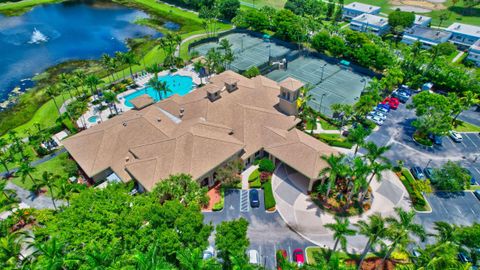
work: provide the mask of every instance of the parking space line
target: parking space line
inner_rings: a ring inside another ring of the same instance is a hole
[[[478,148],[477,143],[476,145],[472,139],[471,139],[469,134],[465,134],[465,137],[469,139],[468,140],[476,147],[474,148]]]

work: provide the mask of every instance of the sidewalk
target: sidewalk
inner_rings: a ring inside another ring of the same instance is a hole
[[[242,189],[247,190],[249,189],[249,184],[248,179],[251,173],[257,169],[259,167],[256,165],[251,165],[251,166],[241,173],[242,179]]]

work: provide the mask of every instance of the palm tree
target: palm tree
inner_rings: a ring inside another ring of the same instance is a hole
[[[57,210],[54,193],[53,189],[57,187],[56,180],[59,177],[57,176],[56,176],[52,173],[45,171],[44,171],[40,182],[42,186],[46,186],[49,189],[52,202],[55,210]]]
[[[36,183],[36,181],[32,175],[32,173],[36,171],[36,168],[31,166],[29,157],[25,159],[21,160],[21,162],[17,172],[20,173],[23,182],[25,181],[26,177],[28,177],[33,181],[31,182]]]
[[[115,62],[111,56],[105,53],[103,54],[102,55],[100,61],[101,65],[107,70],[111,71],[110,75],[112,78],[111,82],[113,82],[115,79],[113,75],[112,69],[112,63],[114,63]]]
[[[85,80],[86,85],[90,88],[93,97],[94,95],[95,97],[96,91],[98,95],[97,89],[98,91],[97,86],[102,83],[104,82],[97,76],[98,75],[92,74],[88,76],[87,76]]]
[[[63,180],[59,183],[58,188],[59,189],[58,192],[57,196],[59,199],[63,199],[66,200],[67,204],[67,206],[70,206],[70,199],[72,195],[72,193],[78,193],[79,191],[77,185],[67,182],[67,180]]]
[[[146,71],[150,73],[154,74],[154,76],[158,76],[158,74],[161,70],[161,69],[158,63],[155,63],[151,65],[147,67],[146,66]]]
[[[361,220],[354,224],[358,229],[358,234],[363,235],[368,239],[367,243],[361,255],[358,265],[357,269],[360,270],[363,262],[367,254],[372,248],[374,246],[378,243],[378,241],[384,237],[386,232],[385,221],[379,212],[368,217],[368,222]]]
[[[77,260],[68,259],[64,250],[66,246],[62,243],[58,242],[56,238],[50,238],[47,242],[39,243],[34,243],[33,245],[36,249],[33,255],[37,256],[38,264],[41,268],[45,269],[56,270],[61,270],[66,269],[66,265],[72,262],[74,262]]]
[[[78,87],[81,86],[83,87],[85,84],[86,77],[87,77],[84,71],[80,70],[76,70],[74,73],[74,75],[75,81],[74,79],[75,86],[78,93]],[[81,92],[84,93],[84,91]]]
[[[199,77],[201,81],[201,84],[203,84],[202,77],[204,77],[200,75],[202,75],[201,72],[204,67],[204,63],[203,65],[202,61],[198,60],[193,63],[193,68],[195,72],[199,74]]]
[[[112,111],[111,108],[113,107],[115,111],[115,115],[116,113],[118,116],[118,111],[117,107],[115,103],[118,102],[117,96],[114,92],[110,91],[106,91],[105,93],[104,91],[104,98],[106,102],[107,102],[109,106],[110,112],[112,115]]]
[[[137,252],[133,257],[136,264],[136,270],[149,270],[153,269],[158,270],[162,269],[167,270],[172,270],[177,269],[172,265],[165,261],[164,257],[160,254],[156,245],[149,248],[146,253]]]
[[[459,251],[457,246],[453,243],[448,241],[446,242],[438,242],[432,245],[427,245],[425,249],[418,249],[420,256],[417,257],[415,261],[416,269],[420,270],[439,269],[456,269],[460,270],[465,269],[465,270],[472,269],[470,263],[465,264],[459,261],[457,256]]]
[[[93,248],[87,250],[84,259],[83,257],[84,264],[88,266],[88,269],[93,269],[97,270],[110,269],[110,267],[114,264],[117,257],[112,254],[112,248],[108,248],[104,249],[100,248],[97,244],[93,244]]]
[[[343,154],[338,155],[330,154],[332,155],[328,156],[323,155],[321,158],[325,161],[326,161],[329,166],[321,170],[319,176],[322,177],[322,185],[323,187],[325,177],[328,177],[328,185],[326,195],[327,200],[328,198],[331,190],[331,186],[335,184],[338,177],[342,177],[346,175],[346,171],[347,169],[343,161],[345,157]]]
[[[7,233],[4,237],[0,238],[0,261],[2,262],[0,265],[11,266],[7,269],[17,269],[18,264],[20,259],[25,259],[21,253],[22,248],[22,244],[24,237],[24,233],[16,232]]]
[[[354,154],[354,156],[356,156],[359,148],[359,146],[363,144],[365,139],[369,134],[368,132],[363,126],[359,125],[355,128],[350,130],[350,131],[348,135],[348,140],[353,143],[356,144]]]
[[[357,195],[359,191],[367,186],[366,182],[366,178],[370,168],[365,163],[361,158],[357,157],[353,159],[353,167],[351,168],[351,172],[347,176],[348,183],[347,181],[348,194],[346,202],[344,209],[346,210],[350,204],[354,195]]]
[[[443,221],[436,221],[434,224],[434,228],[437,232],[438,233],[432,235],[437,238],[437,242],[456,242],[455,235],[455,231],[457,230],[457,226]]]
[[[8,165],[10,158],[3,150],[0,150],[0,162],[4,168],[6,173],[7,177],[10,176],[10,171],[8,167]]]
[[[333,238],[335,241],[334,247],[333,248],[333,252],[335,252],[339,243],[340,243],[343,250],[346,250],[347,240],[346,236],[352,236],[356,234],[355,230],[349,228],[350,224],[349,219],[345,218],[343,218],[335,217],[335,223],[324,224],[324,228],[325,227],[333,232]]]
[[[134,78],[133,76],[132,65],[138,65],[139,63],[137,59],[136,58],[135,54],[131,51],[128,52],[123,54],[122,61],[123,63],[128,65],[132,81]]]
[[[122,52],[117,51],[116,53],[115,51],[115,57],[114,61],[115,61],[121,65],[125,64],[124,63],[124,53]],[[125,78],[125,71],[123,67],[122,70],[122,79]]]
[[[414,223],[415,213],[413,210],[408,212],[396,206],[395,211],[398,217],[399,218],[391,217],[386,218],[386,220],[389,225],[386,235],[386,237],[390,240],[391,244],[382,260],[377,269],[382,269],[384,263],[390,256],[395,249],[399,246],[403,246],[407,245],[410,241],[410,234],[413,234],[419,237],[421,241],[425,241],[426,235],[424,228],[421,225]]]
[[[56,101],[55,97],[59,94],[59,90],[56,86],[52,85],[47,87],[45,92],[53,101],[59,115],[61,114],[60,109]]]
[[[193,249],[185,248],[178,251],[176,255],[177,260],[179,261],[180,267],[182,269],[208,270],[213,269],[221,269],[221,265],[216,262],[213,258],[206,260],[203,259],[203,254],[202,250],[198,248]]]
[[[359,202],[363,202],[364,199],[367,194],[367,190],[374,178],[379,182],[382,180],[382,173],[385,171],[390,170],[392,166],[391,165],[390,163],[379,163],[375,162],[368,167],[371,169],[371,175],[366,186],[365,187],[362,192],[362,196]]]
[[[161,100],[162,98],[162,93],[166,95],[165,96],[169,93],[172,92],[168,87],[166,83],[167,82],[160,81],[157,76],[155,76],[149,80],[146,85],[149,87],[150,87],[156,91],[158,95],[158,100]]]
[[[72,81],[71,75],[65,73],[61,73],[59,76],[59,77],[61,84],[62,85],[63,85],[68,92],[70,96],[70,98],[73,98],[73,95],[71,91],[74,87],[75,88],[73,84],[73,79]]]
[[[381,181],[381,173],[391,168],[391,165],[388,159],[384,155],[391,147],[390,145],[378,147],[374,142],[368,142],[363,144],[363,148],[367,150],[367,152],[364,156],[370,163],[371,172],[371,176],[368,182],[367,189],[371,183],[375,176],[377,179],[377,181]],[[361,200],[362,202],[366,194],[365,191]],[[381,162],[377,162],[378,159]]]

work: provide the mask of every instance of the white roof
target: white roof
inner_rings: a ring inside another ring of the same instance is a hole
[[[476,41],[470,48],[470,50],[473,50],[480,51],[480,39]]]
[[[383,17],[375,15],[364,13],[352,19],[352,23],[357,22],[374,26],[382,27],[388,24],[388,18]]]
[[[421,15],[419,15],[415,14],[415,17],[414,24],[421,24],[425,22],[426,21],[430,21],[431,19],[432,18],[427,16]]]
[[[380,7],[361,3],[357,2],[353,2],[349,4],[344,6],[344,8],[360,11],[365,13],[369,13],[374,11],[380,9]]]
[[[448,27],[447,30],[456,33],[461,33],[461,34],[473,36],[478,37],[480,38],[480,27],[478,26],[471,25],[459,23],[454,23]]]

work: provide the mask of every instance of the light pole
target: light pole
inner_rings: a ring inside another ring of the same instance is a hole
[[[243,53],[244,49],[244,40],[245,34],[243,34],[241,38],[241,50]]]
[[[324,70],[324,69],[327,65],[328,64],[324,64],[321,68],[322,69],[321,74],[321,81],[319,82],[323,82]]]
[[[323,115],[322,109],[322,105],[324,96],[326,96],[326,93],[323,93],[321,97],[320,104],[320,111]]]
[[[429,161],[428,161],[426,166],[425,166],[424,170],[428,167],[432,160],[433,159],[429,159]]]
[[[271,55],[271,44],[270,41],[268,45],[267,45],[269,53],[268,56],[268,60],[270,63]]]

